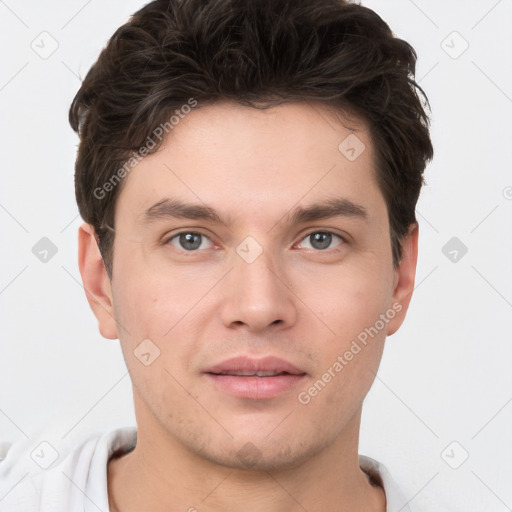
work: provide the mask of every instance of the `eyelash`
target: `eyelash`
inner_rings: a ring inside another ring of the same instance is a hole
[[[311,236],[318,233],[331,235],[338,238],[343,242],[339,245],[342,246],[348,243],[346,238],[339,234],[328,230],[320,230],[316,229],[318,230],[311,231],[303,236],[300,241],[302,241]],[[164,240],[164,245],[169,244],[172,240],[177,238],[181,235],[186,234],[190,234],[199,235],[210,240],[211,241],[209,237],[205,234],[197,231],[181,231]],[[340,250],[340,248],[334,248],[333,250],[325,249],[315,249],[311,249],[315,252],[335,252]],[[202,251],[198,249],[192,250],[186,250],[181,248],[175,247],[185,253],[198,253]]]

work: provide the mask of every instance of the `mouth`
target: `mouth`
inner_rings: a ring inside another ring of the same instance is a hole
[[[239,371],[231,370],[233,371],[218,372],[220,373],[212,372],[206,372],[215,375],[229,375],[241,377],[274,377],[284,375],[295,375],[284,371],[276,372],[278,371],[259,371],[243,370]]]
[[[277,357],[269,356],[258,359],[246,356],[238,356],[224,361],[207,369],[203,372],[213,383],[216,389],[224,393],[240,398],[255,400],[271,399],[290,391],[294,388],[306,377],[306,373],[287,361]]]

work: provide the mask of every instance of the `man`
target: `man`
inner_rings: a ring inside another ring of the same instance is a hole
[[[363,400],[375,379],[386,337],[396,332],[404,320],[414,286],[418,241],[415,211],[425,166],[433,154],[420,88],[414,83],[415,54],[372,10],[340,0],[157,0],[148,4],[117,30],[86,77],[70,108],[70,123],[80,136],[75,175],[77,204],[85,223],[79,228],[79,266],[88,300],[104,338],[119,339],[132,382],[137,428],[119,429],[87,440],[50,467],[21,480],[23,446],[5,447],[0,472],[7,495],[0,503],[0,511],[200,511],[332,512],[410,510],[384,464],[357,454]]]

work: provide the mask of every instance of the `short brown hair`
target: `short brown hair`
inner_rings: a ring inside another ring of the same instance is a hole
[[[122,186],[111,181],[126,174],[119,171],[157,128],[168,122],[170,115],[193,99],[201,106],[226,98],[257,109],[291,101],[319,101],[343,111],[355,112],[368,124],[377,155],[377,181],[387,205],[394,268],[401,260],[403,238],[416,220],[415,208],[424,179],[423,174],[426,164],[433,156],[427,113],[428,99],[415,80],[416,52],[408,43],[394,36],[386,23],[373,10],[342,0],[155,0],[143,7],[115,32],[87,74],[70,107],[69,122],[80,138],[75,168],[76,199],[82,218],[94,227],[107,272],[112,278],[114,208]],[[157,151],[160,140],[148,153]]]

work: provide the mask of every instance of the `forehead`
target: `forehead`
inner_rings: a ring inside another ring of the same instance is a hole
[[[267,214],[274,218],[298,205],[315,203],[320,199],[342,197],[356,204],[363,204],[370,216],[377,213],[385,204],[376,183],[374,148],[367,128],[362,121],[316,103],[293,103],[262,110],[244,106],[231,102],[221,102],[193,110],[179,121],[166,138],[159,151],[141,160],[125,179],[116,208],[116,218],[121,213],[135,221],[150,207],[167,197],[179,198],[189,203],[210,205],[234,219],[245,214],[259,220]]]

